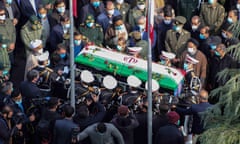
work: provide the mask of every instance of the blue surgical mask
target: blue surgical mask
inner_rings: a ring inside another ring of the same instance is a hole
[[[215,55],[219,57],[221,56],[219,52],[215,51]]]
[[[81,44],[81,40],[74,40],[74,44],[77,46],[79,46]]]
[[[171,20],[167,20],[165,19],[163,20],[166,25],[167,25],[171,24]]]
[[[93,26],[95,24],[93,23],[88,23],[86,24],[88,28],[89,26],[89,28]]]
[[[214,0],[208,0],[209,5],[210,4],[213,4],[214,2]]]
[[[4,76],[8,74],[8,71],[6,70],[5,69],[2,73]]]
[[[12,3],[12,0],[6,0],[7,3],[10,4]]]
[[[181,28],[178,26],[174,25],[173,28],[174,31],[180,31]]]
[[[92,4],[95,8],[100,6],[100,1],[94,1]]]
[[[118,51],[121,51],[122,49],[122,47],[118,45],[116,46],[118,47],[116,47]]]
[[[69,29],[70,28],[70,24],[66,24],[65,23],[64,28]]]
[[[125,27],[122,25],[117,26],[116,27],[115,26],[116,30],[121,30]]]
[[[162,65],[166,65],[166,61],[165,60],[161,60],[160,62]]]
[[[57,8],[57,11],[60,13],[64,13],[65,11],[65,7],[66,6]]]
[[[229,23],[233,23],[233,19],[229,17],[228,16],[227,20]]]
[[[189,69],[188,68],[188,64],[186,63],[184,63],[183,68],[185,70]]]
[[[22,104],[22,98],[21,100],[15,101],[15,103],[19,105]]]
[[[62,58],[65,58],[66,56],[66,54],[60,54],[61,59]]]
[[[39,14],[39,17],[42,19],[46,17],[46,14]]]
[[[199,37],[199,38],[203,40],[207,38],[202,34],[200,32]]]
[[[2,44],[2,48],[7,48],[7,44]]]
[[[213,51],[214,50],[216,49],[216,45],[210,45],[210,47]]]

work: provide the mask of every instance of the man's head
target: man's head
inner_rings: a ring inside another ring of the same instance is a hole
[[[114,7],[115,9],[114,4],[112,1],[107,1],[106,4],[106,10],[108,15],[112,16],[114,13]]]
[[[12,82],[8,81],[9,82],[5,82],[1,84],[1,90],[0,88],[1,92],[2,93],[10,96],[12,92],[13,88],[13,86]]]
[[[70,27],[70,19],[68,15],[65,14],[60,17],[60,22],[64,29],[69,29]]]
[[[200,103],[203,102],[208,102],[208,92],[205,90],[201,90],[199,93],[199,97]]]
[[[225,45],[224,44],[221,44],[217,45],[216,49],[214,51],[216,56],[221,58],[224,57],[225,53],[226,54],[227,49]]]
[[[83,38],[82,34],[81,34],[78,32],[74,32],[74,42],[75,46],[79,46],[81,43]]]
[[[14,89],[11,95],[11,97],[15,103],[21,103],[22,101],[22,97],[21,93],[19,89]]]
[[[145,2],[147,1],[143,0],[137,0],[137,8],[140,10],[144,10],[146,6]]]
[[[49,101],[48,102],[48,108],[51,109],[55,109],[56,110],[59,104],[59,99],[55,97],[51,97]]]
[[[124,105],[120,105],[122,106],[118,107],[118,115],[123,116],[124,116],[124,117],[128,115],[129,111],[128,107]]]
[[[200,32],[199,37],[201,40],[204,40],[208,38],[210,34],[209,31],[210,30],[209,27],[205,26],[205,27],[200,28]]]
[[[67,118],[71,118],[73,116],[74,112],[74,108],[70,105],[65,105],[64,108],[64,116]]]
[[[27,80],[30,82],[36,83],[38,81],[39,77],[39,72],[38,71],[33,69],[34,70],[29,71],[27,74]]]
[[[238,20],[238,11],[236,10],[230,10],[228,13],[227,21],[230,23],[236,23]]]
[[[54,3],[54,7],[58,13],[63,14],[65,12],[66,8],[64,0],[56,0],[55,5]]]
[[[199,44],[197,40],[193,38],[190,38],[187,42],[187,44],[188,50],[187,50],[190,55],[195,55],[197,51]]]
[[[88,14],[85,21],[86,26],[89,28],[93,27],[95,22],[94,17],[93,15],[89,14]]]
[[[45,19],[47,15],[47,10],[43,5],[39,5],[38,10],[38,14],[41,19]]]
[[[87,118],[89,115],[89,111],[87,105],[83,105],[85,104],[81,105],[80,105],[77,111],[77,114],[79,118]]]
[[[200,22],[200,17],[198,16],[193,16],[191,20],[192,31],[193,29],[194,31],[198,29],[201,23]]]
[[[12,107],[9,105],[4,105],[1,111],[2,116],[6,119],[11,119],[14,113]]]
[[[146,19],[144,16],[140,16],[139,18],[138,16],[137,23],[138,27],[140,31],[143,31],[145,29]]]
[[[0,22],[1,22],[5,21],[6,17],[6,15],[5,10],[3,6],[0,6]]]
[[[107,130],[107,128],[105,124],[101,122],[102,123],[97,124],[96,131],[102,134],[103,132],[104,134]]]
[[[167,113],[167,118],[168,116],[169,123],[176,124],[178,124],[178,122],[180,118],[179,114],[174,111],[170,111],[172,112]]]
[[[177,16],[175,19],[174,25],[173,28],[174,31],[181,32],[183,27],[186,22],[186,18],[182,16]]]
[[[114,17],[113,18],[113,23],[116,30],[120,30],[123,29],[124,24],[123,19],[121,15],[119,15]]]
[[[37,39],[30,42],[30,47],[34,53],[36,53],[40,54],[44,51],[43,50],[42,40]]]
[[[58,44],[57,47],[56,51],[59,56],[63,59],[66,57],[67,49],[65,45],[63,44]]]

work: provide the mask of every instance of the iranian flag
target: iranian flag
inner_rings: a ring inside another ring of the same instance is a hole
[[[154,23],[154,7],[155,9],[154,4],[154,0],[148,0],[148,7],[147,14],[146,27],[146,31],[149,32],[151,43],[153,43],[154,39],[154,27],[153,29]],[[148,27],[148,25],[150,27],[150,31]]]

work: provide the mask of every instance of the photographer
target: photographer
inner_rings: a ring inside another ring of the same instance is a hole
[[[60,120],[56,120],[55,125],[53,131],[53,144],[68,144],[72,142],[72,135],[71,137],[72,130],[73,128],[77,128],[79,126],[73,122],[72,117],[74,113],[74,109],[73,107],[69,105],[65,105],[63,112],[65,117],[64,119]]]
[[[15,126],[12,122],[13,111],[11,107],[8,105],[6,105],[2,103],[0,104],[1,106],[0,123],[0,143],[3,144],[11,144],[13,143],[13,139],[12,138],[17,135],[22,136],[22,131],[21,133],[22,127],[22,123],[17,123]]]

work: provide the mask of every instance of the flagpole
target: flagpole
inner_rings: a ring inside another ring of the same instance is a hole
[[[147,62],[148,78],[148,89],[147,93],[148,97],[148,144],[152,144],[152,58],[151,37],[151,33],[150,35],[153,25],[151,27],[151,18],[153,14],[151,9],[153,9],[152,5],[152,1],[154,0],[148,0],[148,7],[147,12],[148,16],[148,24],[147,22],[148,28],[148,57]]]
[[[74,54],[74,44],[73,42],[74,38],[73,34],[74,36],[74,28],[73,11],[73,0],[69,0],[70,14],[70,76],[71,80],[70,93],[71,94],[70,101],[71,106],[75,108],[75,71]]]

